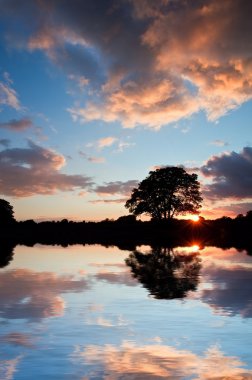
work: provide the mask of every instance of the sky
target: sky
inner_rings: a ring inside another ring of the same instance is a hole
[[[129,214],[124,205],[134,187],[157,167],[182,165],[185,169],[198,175],[204,200],[200,215],[213,219],[224,215],[233,217],[252,209],[252,26],[251,22],[252,4],[251,0],[94,0],[0,0],[0,197],[13,204],[16,219],[57,220],[65,218],[73,220],[99,220]]]

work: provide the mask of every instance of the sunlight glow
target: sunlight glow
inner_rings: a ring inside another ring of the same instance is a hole
[[[195,222],[199,222],[200,217],[197,215],[193,215],[189,217],[191,218],[190,219]]]
[[[193,252],[195,252],[199,251],[200,248],[199,245],[195,244],[194,246],[193,244],[191,248]]]

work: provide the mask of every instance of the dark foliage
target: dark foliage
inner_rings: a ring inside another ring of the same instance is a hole
[[[182,167],[164,167],[150,172],[148,177],[141,182],[139,184],[138,188],[133,189],[130,199],[126,202],[125,207],[129,209],[129,211],[135,215],[147,214],[156,220],[166,219],[170,219],[179,214],[193,213],[197,213],[201,205],[202,200],[200,192],[200,185],[195,174],[188,174]]]
[[[233,219],[225,217],[215,220],[206,220],[200,217],[200,222],[196,223],[189,220],[182,220],[177,219],[145,222],[138,221],[134,218],[122,217],[115,221],[109,220],[105,220],[101,222],[76,222],[64,220],[60,222],[43,222],[37,223],[33,220],[29,220],[24,222],[17,222],[11,225],[1,226],[1,237],[10,242],[14,246],[17,244],[24,244],[30,246],[34,245],[38,243],[42,244],[67,246],[73,244],[101,244],[107,246],[117,246],[121,249],[133,251],[140,245],[149,245],[153,247],[161,246],[165,247],[188,246],[196,243],[202,247],[207,246],[216,246],[225,249],[234,247],[240,250],[246,250],[249,255],[252,255],[252,243],[251,239],[252,227],[251,212],[248,212],[246,216],[240,216]],[[4,260],[4,248],[0,254]]]
[[[0,225],[12,224],[15,222],[14,215],[13,207],[11,206],[9,202],[3,199],[0,199]]]
[[[252,255],[252,243],[251,239],[252,227],[252,211],[248,211],[246,215],[239,215],[235,218],[224,217],[214,220],[206,220],[201,217],[199,222],[195,224],[192,220],[174,219],[169,219],[153,220],[144,222],[136,219],[134,215],[123,216],[114,221],[107,219],[100,222],[75,222],[64,219],[58,222],[51,221],[37,223],[33,220],[29,220],[22,222],[16,222],[13,216],[13,209],[8,202],[1,200],[4,211],[7,205],[9,223],[1,223],[0,228],[0,260],[4,266],[12,257],[12,248],[17,244],[21,244],[32,246],[38,243],[42,244],[67,246],[73,244],[100,244],[106,246],[117,246],[121,249],[132,251],[136,250],[136,247],[142,245],[148,245],[152,247],[167,247],[188,246],[196,243],[201,246],[215,246],[228,249],[234,247],[240,250],[246,250],[249,255]]]

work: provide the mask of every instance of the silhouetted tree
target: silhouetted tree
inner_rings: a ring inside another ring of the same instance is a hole
[[[3,199],[0,199],[0,224],[3,225],[10,224],[14,222],[15,222],[14,215],[13,207],[11,206],[9,202]]]
[[[127,224],[131,224],[136,222],[136,216],[134,215],[127,215],[125,216],[121,216],[115,221],[118,223]]]
[[[195,174],[188,174],[182,167],[166,167],[149,172],[149,176],[139,183],[138,188],[134,188],[131,195],[131,198],[126,202],[125,207],[129,209],[129,211],[135,215],[146,214],[150,215],[154,219],[160,220],[163,219],[172,219],[176,214],[194,213],[198,213],[198,210],[201,206],[202,198],[200,192],[200,185]]]
[[[138,251],[133,251],[125,261],[130,268],[133,275],[136,278],[147,288],[151,295],[158,299],[168,299],[181,298],[185,297],[188,291],[196,291],[199,279],[199,272],[201,267],[199,255],[197,252],[190,253],[178,252],[174,251],[170,248],[156,248],[147,253],[142,253]]]
[[[252,210],[251,210],[247,212],[246,215],[246,220],[252,222]]]

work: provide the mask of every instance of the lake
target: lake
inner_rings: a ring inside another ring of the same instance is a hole
[[[0,345],[1,349],[0,366],[0,380],[18,379],[93,380],[103,379],[108,380],[193,379],[207,380],[214,379],[252,379],[252,258],[244,251],[238,252],[235,248],[224,250],[219,248],[194,246],[171,249],[159,247],[152,249],[148,246],[139,246],[134,252],[96,245],[75,245],[67,247],[37,245],[33,247],[15,246],[13,260],[6,266],[0,269]]]

